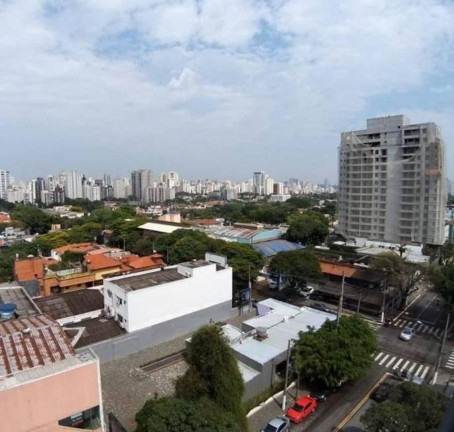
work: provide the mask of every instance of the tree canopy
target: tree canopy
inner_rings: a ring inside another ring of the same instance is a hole
[[[450,307],[450,312],[453,313],[454,311],[454,264],[450,262],[444,265],[439,265],[431,267],[429,271],[429,278],[433,285],[435,291],[439,293]]]
[[[307,332],[301,332],[294,346],[292,358],[294,367],[304,380],[335,389],[339,383],[359,378],[373,363],[372,355],[377,349],[375,332],[358,316],[346,317],[342,316],[340,320],[338,330],[336,321],[327,320],[319,330],[311,329]]]
[[[29,229],[32,234],[38,233],[39,234],[43,234],[47,233],[50,229],[53,221],[53,217],[44,212],[38,208],[30,205],[17,205],[12,211],[10,216],[13,219],[21,222],[25,229]]]
[[[436,432],[448,407],[450,400],[448,397],[438,392],[434,387],[427,385],[419,385],[406,381],[395,387],[391,390],[388,396],[388,400],[379,404],[374,404],[369,407],[365,414],[361,417],[361,421],[366,425],[368,432],[377,432],[385,430],[392,432]]]
[[[379,254],[372,259],[369,265],[370,268],[376,270],[382,271],[386,274],[387,285],[393,286],[399,289],[401,297],[401,301],[400,308],[404,307],[408,296],[418,280],[423,276],[425,270],[423,267],[405,263],[401,257],[390,251]]]
[[[141,410],[137,413],[135,418],[137,425],[136,432],[152,432],[156,431],[165,432],[238,432],[242,431],[231,414],[222,409],[209,399],[203,399],[196,401],[191,401],[179,398],[163,398],[155,400],[150,400],[146,402]]]
[[[246,431],[246,420],[242,402],[242,398],[244,391],[244,383],[235,358],[228,343],[219,327],[215,325],[208,325],[199,329],[192,337],[186,353],[186,359],[189,367],[185,374],[176,381],[176,393],[178,397],[189,400],[198,400],[202,398],[207,398],[211,400],[223,409],[232,414],[242,429]]]
[[[297,242],[306,245],[317,245],[323,242],[329,233],[329,222],[321,213],[310,211],[301,214],[295,215],[289,218],[290,225],[285,236],[287,240]]]
[[[290,289],[295,289],[305,283],[309,279],[319,279],[322,275],[319,261],[315,253],[309,250],[296,250],[292,251],[280,252],[273,257],[270,263],[269,268],[272,273],[279,273],[285,276]]]

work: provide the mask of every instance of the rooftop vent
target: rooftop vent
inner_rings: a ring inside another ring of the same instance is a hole
[[[256,330],[256,339],[260,341],[261,341],[267,338],[268,337],[267,332],[267,328],[265,327],[257,327]]]
[[[31,331],[32,330],[28,327],[23,329],[22,328],[22,333],[25,335],[30,335]]]

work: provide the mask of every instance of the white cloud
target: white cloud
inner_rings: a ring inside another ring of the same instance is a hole
[[[441,122],[448,137],[453,136],[448,107],[431,108],[438,94],[434,88],[446,91],[453,86],[442,79],[453,68],[454,5],[439,0],[422,0],[412,3],[394,0],[350,0],[338,5],[329,2],[292,0],[276,2],[245,0],[170,0],[96,0],[62,3],[58,0],[0,3],[0,58],[6,59],[0,63],[0,134],[12,147],[8,164],[17,177],[36,174],[41,164],[47,172],[64,166],[92,170],[104,169],[124,174],[131,168],[147,165],[154,169],[180,169],[185,175],[245,177],[252,169],[265,168],[279,178],[285,175],[335,178],[339,131],[363,126],[367,115],[407,107],[406,114]],[[408,94],[418,91],[418,106],[390,101],[387,106],[375,105],[375,97],[390,94]],[[29,167],[23,164],[22,147],[26,147],[37,164]],[[73,147],[79,150],[68,160]],[[110,52],[104,52],[107,40]]]

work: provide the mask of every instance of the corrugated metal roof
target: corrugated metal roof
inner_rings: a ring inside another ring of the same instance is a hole
[[[275,255],[280,252],[298,250],[304,249],[306,247],[297,243],[290,242],[286,240],[270,240],[272,241],[260,242],[253,245],[254,249],[259,252],[266,257],[270,257]]]
[[[0,322],[0,377],[12,374],[39,366],[43,366],[52,363],[61,361],[74,355],[74,350],[59,324],[45,315],[40,315],[32,317],[7,320]]]
[[[138,227],[141,229],[149,231],[164,233],[171,233],[179,229],[191,229],[184,226],[178,226],[152,222],[148,222]]]

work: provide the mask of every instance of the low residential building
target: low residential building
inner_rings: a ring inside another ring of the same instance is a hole
[[[45,296],[83,289],[101,285],[105,277],[120,274],[126,272],[132,272],[163,267],[164,263],[161,255],[157,254],[141,257],[122,252],[118,254],[115,249],[99,247],[93,247],[91,243],[86,244],[68,245],[53,251],[53,256],[60,258],[64,251],[88,251],[80,265],[66,269],[55,269],[51,268],[60,262],[52,258],[44,258],[40,257],[28,258],[15,261],[15,278],[18,283],[25,287],[31,297]],[[104,252],[117,256],[116,258],[102,254]]]
[[[100,289],[94,288],[50,296],[37,298],[33,300],[41,312],[55,320],[61,325],[80,322],[81,321],[100,317],[104,311],[104,297]]]
[[[0,414],[2,430],[18,432],[62,432],[71,428],[75,428],[96,431],[103,431],[102,397],[98,359],[92,351],[86,350],[76,353],[59,324],[45,315],[37,315],[24,318],[0,320]]]
[[[258,316],[243,322],[241,329],[228,325],[223,327],[224,333],[228,339],[234,354],[237,359],[245,384],[245,392],[244,399],[246,400],[261,393],[271,386],[281,382],[285,374],[286,362],[289,342],[298,338],[299,333],[307,331],[311,328],[319,329],[326,320],[336,320],[336,315],[306,307],[298,307],[272,299],[267,299],[257,304]]]
[[[223,319],[231,315],[232,297],[232,268],[228,266],[226,258],[207,253],[205,260],[199,260],[168,267],[161,270],[154,270],[110,278],[104,281],[104,292],[106,312],[108,316],[112,315],[128,332],[136,331],[174,320],[187,315],[209,309],[213,310],[213,319]]]

